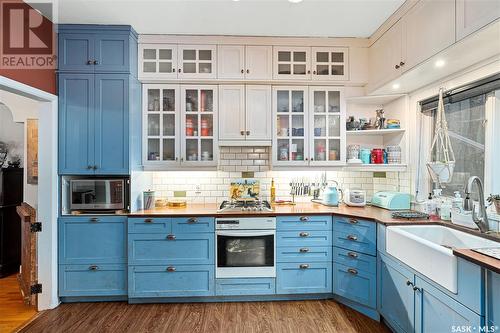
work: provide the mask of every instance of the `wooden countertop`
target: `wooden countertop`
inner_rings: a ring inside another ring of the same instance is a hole
[[[500,260],[480,253],[474,251],[470,249],[454,249],[453,252],[456,256],[463,258],[485,268],[500,274]]]

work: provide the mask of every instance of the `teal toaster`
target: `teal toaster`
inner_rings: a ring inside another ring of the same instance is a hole
[[[406,210],[410,209],[410,194],[406,193],[391,191],[382,191],[374,194],[372,198],[371,205],[379,207],[390,210]]]

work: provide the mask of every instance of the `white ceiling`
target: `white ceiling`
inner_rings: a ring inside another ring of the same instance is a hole
[[[369,37],[405,0],[304,0],[300,3],[291,3],[285,0],[130,0],[58,0],[58,23],[109,24],[131,24],[138,33],[163,34],[231,35],[273,36],[340,37]]]

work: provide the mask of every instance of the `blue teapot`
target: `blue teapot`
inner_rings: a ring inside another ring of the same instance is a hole
[[[338,184],[336,181],[332,181],[333,185],[328,185],[324,191],[323,196],[322,204],[326,205],[327,206],[338,206],[340,202],[342,199],[343,194],[342,189],[338,188]]]

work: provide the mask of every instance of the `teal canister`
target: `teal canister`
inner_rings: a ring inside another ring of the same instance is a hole
[[[370,164],[371,158],[371,153],[370,149],[368,149],[364,148],[360,150],[360,158],[363,164]]]

